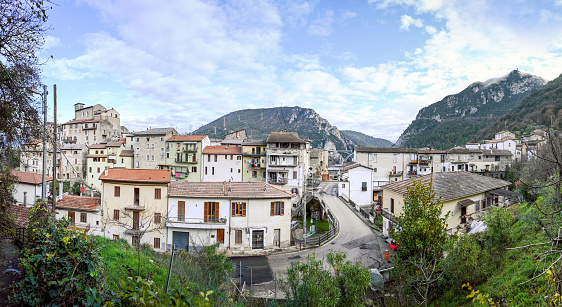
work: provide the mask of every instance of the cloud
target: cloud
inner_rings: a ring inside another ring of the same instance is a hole
[[[339,19],[340,23],[344,23],[349,19],[357,17],[358,15],[356,12],[348,10],[345,10],[341,15]]]
[[[328,36],[333,32],[332,25],[334,18],[334,12],[331,10],[326,10],[321,16],[311,22],[308,28],[308,33],[312,35],[319,36],[323,37]]]
[[[410,26],[412,26],[412,25],[418,28],[421,28],[423,25],[423,23],[421,19],[415,19],[408,15],[402,15],[401,18],[401,29],[404,30],[408,31]]]
[[[47,50],[62,46],[60,39],[57,37],[47,35],[45,36],[44,37],[45,41],[43,47],[44,50]]]

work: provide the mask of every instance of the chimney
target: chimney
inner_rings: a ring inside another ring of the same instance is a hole
[[[106,176],[108,176],[108,169],[105,169],[104,174]]]

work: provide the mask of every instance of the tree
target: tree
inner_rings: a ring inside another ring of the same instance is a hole
[[[430,287],[443,276],[444,271],[443,264],[445,246],[448,239],[446,222],[449,212],[443,216],[442,210],[443,204],[435,195],[432,184],[425,185],[419,181],[414,181],[413,186],[409,187],[404,199],[404,213],[396,218],[398,225],[397,229],[391,231],[392,237],[400,244],[397,252],[395,269],[392,271],[396,276],[399,282],[410,289],[408,296],[419,304],[428,304]]]
[[[6,213],[15,201],[10,195],[4,195],[8,191],[14,180],[9,174],[14,160],[17,159],[19,145],[31,139],[39,137],[39,125],[41,121],[37,109],[36,98],[27,89],[32,88],[38,88],[40,84],[40,63],[38,54],[44,42],[43,35],[46,30],[45,23],[47,19],[45,3],[41,0],[0,0],[0,140],[0,175],[2,183],[2,193],[0,203],[0,224],[11,223]]]

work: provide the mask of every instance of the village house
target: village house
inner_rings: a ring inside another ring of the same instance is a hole
[[[340,195],[345,195],[352,201],[354,205],[361,206],[365,206],[372,205],[374,201],[378,199],[378,192],[383,190],[377,186],[373,186],[374,169],[364,166],[358,163],[356,163],[344,168],[345,177],[346,179],[339,182],[338,188],[340,192]]]
[[[202,154],[204,149],[208,146],[210,146],[210,139],[205,135],[176,135],[166,140],[166,159],[165,163],[161,163],[157,166],[161,169],[170,169],[172,172],[172,180],[177,181],[181,181],[183,180],[196,182],[201,181],[202,175]]]
[[[71,185],[77,182],[83,182],[85,173],[87,149],[86,145],[78,144],[63,144],[60,148],[59,152],[60,156],[61,166],[60,173],[61,175],[59,179],[65,180],[69,180]]]
[[[265,140],[257,141],[251,141],[245,140],[242,144],[242,159],[243,164],[242,171],[242,181],[249,182],[249,181],[256,182],[265,182],[267,165],[266,150],[267,144]]]
[[[408,187],[413,186],[413,180],[419,181],[426,186],[432,183],[436,198],[440,198],[443,205],[442,217],[449,213],[447,222],[449,235],[455,233],[466,225],[470,216],[474,215],[486,210],[493,205],[509,204],[508,198],[516,197],[515,193],[505,190],[511,183],[506,181],[467,172],[442,172],[427,175],[417,178],[396,182],[383,186],[383,235],[388,236],[395,220],[394,217],[403,214],[404,200]]]
[[[178,248],[190,250],[194,247],[218,244],[221,250],[229,249],[236,253],[251,250],[271,249],[285,247],[290,245],[290,225],[291,221],[290,204],[291,194],[276,187],[262,182],[182,182],[171,182],[167,223],[167,238],[168,250],[173,244]]]
[[[90,146],[87,158],[86,182],[89,187],[101,192],[102,187],[102,183],[99,177],[106,169],[113,168],[133,168],[133,154],[132,150],[128,149],[124,143],[120,141],[111,141],[106,143],[94,144]]]
[[[242,181],[242,147],[231,146],[227,145],[220,145],[218,146],[207,146],[203,151],[203,171],[201,181]]]
[[[105,237],[113,239],[123,238],[133,245],[140,243],[147,243],[156,250],[164,251],[166,239],[165,220],[167,212],[168,188],[171,176],[171,170],[143,169],[128,169],[110,168],[103,172],[100,178],[102,182],[102,209],[103,213],[102,228]]]
[[[120,138],[123,132],[127,132],[127,128],[120,126],[120,114],[114,108],[107,109],[99,103],[92,106],[85,107],[84,103],[75,103],[75,115],[74,119],[62,124],[58,127],[58,131],[61,143],[80,144],[88,146],[97,143],[108,140],[116,140]]]
[[[69,219],[71,223],[71,226],[75,227],[79,230],[82,230],[92,235],[96,235],[103,236],[101,218],[102,220],[101,211],[101,199],[96,197],[64,195],[61,200],[56,203],[56,218],[61,219],[65,217]]]
[[[23,206],[32,206],[36,200],[41,199],[42,189],[42,175],[37,173],[23,172],[12,171],[11,174],[16,177],[16,180],[14,188],[14,193],[13,195],[15,199],[17,204]],[[52,177],[46,177],[47,186],[46,187],[47,195],[49,195],[49,182],[53,181]]]
[[[173,128],[151,128],[144,131],[140,131],[132,132],[130,138],[131,144],[130,142],[131,147],[134,151],[134,169],[159,169],[158,165],[166,164],[166,156],[165,152],[166,146],[166,141],[172,137],[178,135],[178,132]]]

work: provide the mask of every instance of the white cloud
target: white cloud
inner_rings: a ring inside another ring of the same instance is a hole
[[[340,22],[343,23],[344,23],[349,19],[357,17],[358,15],[357,13],[353,11],[346,10],[341,14],[340,18]]]
[[[58,37],[50,36],[52,35],[47,35],[43,38],[45,39],[43,47],[46,50],[62,46],[60,39]]]
[[[412,25],[418,28],[421,28],[423,25],[423,23],[421,19],[415,19],[408,15],[402,15],[401,18],[401,29],[404,30],[408,31],[410,26],[412,26]]]
[[[321,36],[325,37],[330,35],[333,31],[332,26],[334,19],[334,12],[331,10],[326,10],[321,16],[311,22],[308,28],[308,33],[312,35]]]

